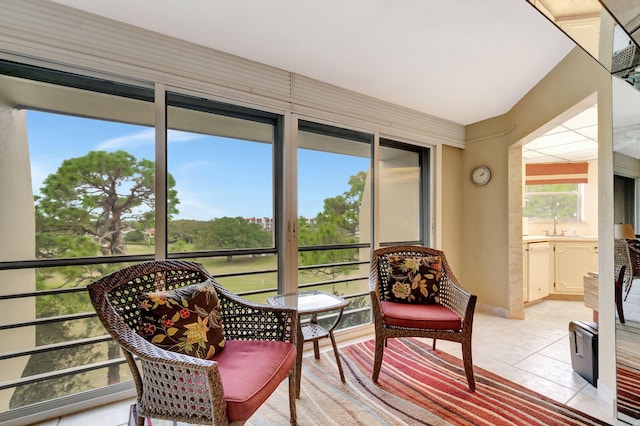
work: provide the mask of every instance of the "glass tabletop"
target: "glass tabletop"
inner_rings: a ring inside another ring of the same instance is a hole
[[[305,291],[301,292],[284,294],[271,297],[268,300],[271,305],[284,307],[297,308],[299,314],[311,313],[315,313],[337,309],[341,309],[347,306],[349,302],[343,298],[323,291],[315,290],[317,291]]]

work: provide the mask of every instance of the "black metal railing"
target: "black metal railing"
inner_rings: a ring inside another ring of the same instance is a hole
[[[24,400],[24,404],[50,403],[51,399],[59,399],[63,405],[65,397],[108,385],[106,376],[109,369],[118,368],[127,363],[122,356],[116,356],[107,348],[114,344],[112,338],[105,333],[94,311],[90,311],[90,302],[85,287],[86,283],[80,287],[39,290],[0,295],[0,302],[17,303],[31,299],[28,303],[39,307],[41,298],[52,298],[63,303],[66,298],[73,297],[82,301],[80,312],[74,312],[74,306],[64,306],[65,313],[61,315],[41,312],[36,308],[36,318],[20,321],[4,318],[9,321],[0,325],[0,333],[23,333],[34,343],[11,351],[7,345],[0,349],[0,365],[4,371],[13,362],[22,362],[24,369],[18,377],[0,381],[0,390],[29,388],[35,386],[42,389],[52,389],[51,393],[43,391],[43,400]],[[299,289],[323,289],[330,292],[332,288],[360,282],[351,292],[339,295],[353,302],[344,312],[340,328],[345,328],[370,321],[368,293],[362,283],[367,281],[368,275],[357,273],[345,276],[300,284]],[[31,260],[20,262],[0,262],[0,270],[33,269],[51,271],[55,267],[109,265],[116,269],[123,264],[152,260],[152,255],[137,256],[121,256],[94,258]],[[168,257],[186,259],[220,257],[235,255],[275,254],[273,249],[254,251],[247,250],[223,252],[171,253]],[[367,265],[369,261],[351,261],[312,265],[304,265],[299,268],[300,273],[308,273],[315,269],[330,268],[353,268],[352,273],[363,265]],[[264,274],[278,274],[277,268],[216,274],[216,278],[221,279]],[[269,296],[277,293],[277,287],[271,286],[263,289],[254,289],[238,292],[243,297]],[[368,248],[368,245],[357,244],[353,245],[311,247],[300,250],[327,250]],[[73,358],[70,354],[81,354],[78,365],[50,362],[65,356]],[[15,403],[10,410],[25,408],[21,403]],[[71,338],[66,339],[61,330],[68,332]],[[7,413],[0,413],[0,423]],[[328,313],[326,321],[336,314]],[[129,380],[128,374],[123,372],[122,377]]]

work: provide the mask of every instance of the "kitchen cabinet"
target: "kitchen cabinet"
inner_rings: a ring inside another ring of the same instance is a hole
[[[546,242],[537,242],[533,243],[525,244],[526,263],[524,268],[525,272],[525,281],[527,284],[525,287],[525,301],[533,301],[547,297],[552,284],[553,276],[553,247],[552,243]]]
[[[598,271],[598,247],[596,238],[564,237],[542,237],[530,238],[524,240],[523,249],[523,264],[524,298],[525,302],[531,302],[550,296],[580,296],[584,294],[583,277],[589,273]]]
[[[566,242],[555,242],[554,259],[555,269],[554,286],[550,291],[557,294],[584,294],[584,276],[591,272],[598,272],[598,253],[597,242],[568,241]]]

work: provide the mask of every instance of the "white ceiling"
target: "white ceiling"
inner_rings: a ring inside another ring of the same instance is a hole
[[[59,3],[303,75],[360,93],[465,125],[505,113],[576,45],[525,0],[348,0],[301,1],[297,0],[192,0],[179,2],[174,0],[111,0],[107,1],[53,0]],[[522,152],[526,162],[580,161],[597,157],[597,114],[591,109],[525,146]]]
[[[589,108],[560,124],[524,146],[522,153],[524,161],[528,163],[544,163],[557,162],[584,161],[597,158],[598,146],[597,104]]]
[[[54,0],[66,5],[276,67],[465,125],[505,113],[574,47],[574,43],[537,11],[525,0],[326,0],[320,1],[266,0],[112,0],[106,1]]]

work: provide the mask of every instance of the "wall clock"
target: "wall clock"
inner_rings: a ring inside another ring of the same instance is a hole
[[[489,168],[485,165],[481,165],[474,168],[471,173],[470,178],[473,183],[479,186],[486,185],[490,181],[491,177],[491,172]]]

